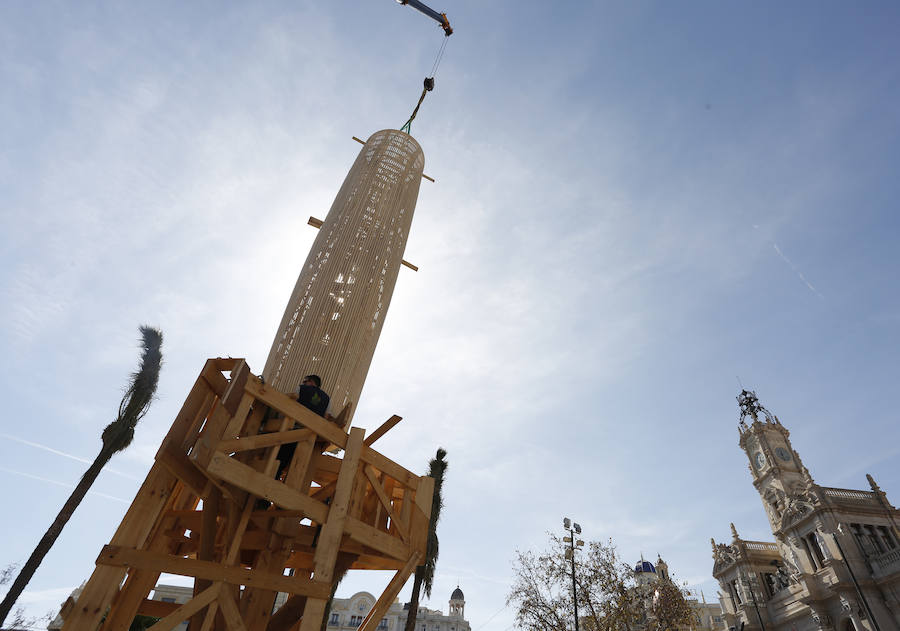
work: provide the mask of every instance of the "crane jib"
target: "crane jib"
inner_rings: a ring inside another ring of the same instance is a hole
[[[401,4],[408,5],[438,22],[445,32],[446,36],[449,36],[453,32],[446,14],[440,13],[434,10],[417,0],[398,0]]]

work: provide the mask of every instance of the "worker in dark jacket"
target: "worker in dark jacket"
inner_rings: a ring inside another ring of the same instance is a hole
[[[330,401],[330,397],[325,392],[321,390],[321,378],[317,375],[308,375],[302,381],[298,388],[298,402],[317,414],[324,417]]]
[[[321,388],[321,378],[315,374],[305,376],[298,388],[297,400],[300,404],[317,414],[324,417],[330,402],[330,397]],[[279,466],[275,478],[279,479],[291,461],[296,448],[296,443],[287,443],[280,446],[278,453]]]

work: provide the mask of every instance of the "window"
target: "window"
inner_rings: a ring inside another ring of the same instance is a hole
[[[737,604],[743,604],[743,601],[741,597],[741,593],[738,584],[738,580],[736,579],[730,582],[730,586],[733,597]]]
[[[878,526],[877,529],[885,548],[889,550],[895,549],[897,545],[890,531],[887,527],[883,526]]]
[[[329,621],[329,625],[338,625],[339,623],[339,614],[337,613],[331,613],[330,619]]]
[[[173,597],[162,597],[161,600],[162,602],[171,603],[175,603],[176,599]]]
[[[383,618],[379,623],[377,626],[377,629],[387,629],[387,619]]]
[[[870,525],[850,523],[850,529],[858,543],[867,557],[877,556],[889,549],[893,548],[884,538],[882,534],[882,527],[885,533],[889,538],[891,544],[894,543],[888,530],[882,526],[877,529]]]
[[[801,539],[812,564],[814,566],[814,570],[820,570],[823,566],[823,559],[822,554],[817,542],[816,542],[814,533],[810,533]]]
[[[361,624],[363,618],[364,617],[356,615],[352,615],[350,619],[350,626],[357,627]]]
[[[763,573],[763,583],[765,587],[767,595],[770,599],[778,591],[778,587],[773,573]]]

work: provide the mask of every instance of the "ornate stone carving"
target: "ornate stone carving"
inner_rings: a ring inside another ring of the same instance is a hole
[[[718,573],[722,569],[735,563],[740,555],[740,551],[736,546],[725,544],[717,544],[714,539],[711,539],[714,562],[714,573]]]

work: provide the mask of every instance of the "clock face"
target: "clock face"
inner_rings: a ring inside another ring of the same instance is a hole
[[[757,469],[761,469],[765,464],[765,458],[762,452],[757,452],[754,459]]]
[[[792,458],[791,454],[783,447],[778,446],[775,450],[775,455],[785,462],[791,462]]]

